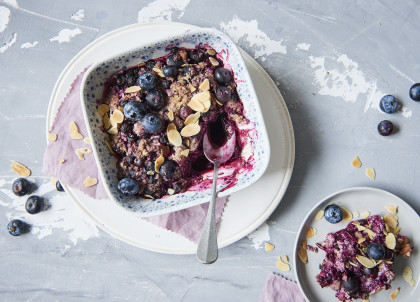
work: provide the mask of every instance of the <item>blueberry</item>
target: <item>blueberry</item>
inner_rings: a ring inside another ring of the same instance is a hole
[[[327,221],[331,223],[337,223],[341,221],[343,217],[343,213],[340,207],[336,205],[332,204],[333,205],[328,205],[324,210],[324,216]]]
[[[165,77],[174,77],[178,75],[179,71],[178,67],[174,66],[165,66],[163,70],[163,75],[164,73]]]
[[[391,95],[387,95],[383,97],[382,97],[380,101],[380,109],[384,112],[390,114],[396,112],[400,108],[400,104],[399,103],[395,97]]]
[[[178,112],[180,117],[185,120],[188,116],[192,114],[193,112],[191,108],[187,106],[184,106],[180,108],[179,112]]]
[[[126,195],[134,195],[138,193],[139,191],[139,187],[138,182],[130,178],[122,178],[118,183],[118,188],[120,191],[121,192]]]
[[[385,121],[381,121],[378,125],[378,131],[380,135],[384,136],[388,136],[392,134],[393,130],[393,126],[392,122],[391,122],[387,120],[383,120]]]
[[[30,183],[27,179],[23,178],[19,178],[14,181],[12,187],[13,193],[18,196],[23,196],[27,194],[31,191],[31,185]]]
[[[217,68],[214,72],[214,76],[217,82],[221,84],[226,84],[232,80],[232,75],[230,71],[224,68]]]
[[[13,219],[15,220],[10,221],[8,225],[8,230],[11,235],[15,236],[19,236],[27,232],[28,230],[28,225],[24,222],[18,219]]]
[[[224,103],[228,101],[231,97],[231,90],[227,87],[223,86],[219,86],[217,89],[216,93],[216,97],[220,102]]]
[[[412,86],[411,87],[409,92],[410,98],[414,100],[415,101],[420,101],[420,83],[417,83]]]
[[[162,122],[160,118],[157,114],[153,113],[147,113],[142,120],[142,125],[145,130],[151,133],[156,133],[160,130],[162,126]]]
[[[367,277],[374,278],[376,278],[378,273],[378,267],[376,266],[372,268],[363,267],[362,273]]]
[[[42,198],[36,195],[32,195],[34,196],[31,196],[27,199],[25,207],[26,211],[30,214],[36,214],[40,212],[43,209],[44,203]]]
[[[385,248],[382,244],[376,243],[372,243],[367,246],[366,251],[367,255],[372,259],[376,260],[380,260],[384,258],[386,254],[386,250]]]
[[[57,181],[56,184],[56,190],[60,192],[64,192],[64,189],[59,181]]]
[[[157,86],[158,80],[154,74],[150,72],[145,72],[140,75],[137,80],[139,85],[143,90],[148,91],[152,90]]]
[[[147,110],[144,104],[140,102],[134,101],[129,101],[124,107],[124,116],[129,120],[135,121],[139,121],[146,115],[147,111]]]
[[[179,55],[169,55],[167,58],[166,62],[168,66],[172,66],[181,67],[184,63],[182,59]]]
[[[347,277],[347,280],[342,279],[342,285],[347,291],[351,293],[355,292],[358,288],[359,287],[358,280],[356,278],[352,277]]]
[[[178,166],[176,162],[172,160],[166,160],[161,166],[159,172],[162,177],[166,177],[167,179],[171,179],[174,177],[177,167]]]
[[[148,93],[146,97],[146,104],[151,108],[158,111],[164,108],[166,103],[165,100],[164,96],[160,90],[153,90]]]
[[[189,74],[192,76],[195,75],[195,71],[194,67],[190,66],[186,66],[182,67],[182,75],[185,76]]]
[[[155,61],[151,60],[147,62],[146,63],[146,69],[150,71],[154,69],[152,68],[154,68],[156,64]]]

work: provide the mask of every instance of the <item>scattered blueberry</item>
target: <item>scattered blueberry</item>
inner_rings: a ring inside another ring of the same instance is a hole
[[[178,112],[180,117],[185,120],[188,116],[192,114],[193,112],[191,108],[187,106],[184,106],[180,108],[179,112]]]
[[[60,192],[64,192],[64,189],[59,181],[57,181],[56,184],[56,190]]]
[[[352,277],[348,277],[347,280],[342,279],[342,285],[345,289],[351,293],[356,291],[357,290],[359,286],[358,281],[357,279]]]
[[[172,66],[181,67],[184,63],[182,59],[179,55],[171,55],[167,57],[167,61],[166,62],[168,66]]]
[[[411,87],[409,92],[410,98],[414,100],[415,101],[420,101],[420,83],[417,83],[412,86]]]
[[[32,195],[34,196],[31,196],[27,199],[25,207],[26,211],[30,214],[36,214],[40,212],[43,208],[44,203],[42,198],[36,195]]]
[[[221,67],[222,68],[217,68],[214,72],[214,76],[217,82],[221,84],[226,84],[232,80],[232,75],[230,71],[226,69]]]
[[[146,62],[146,69],[150,71],[154,69],[152,68],[154,68],[156,64],[155,61],[151,60],[151,61]]]
[[[150,72],[145,72],[140,75],[137,80],[140,87],[144,90],[148,91],[152,90],[157,86],[158,80],[154,74]]]
[[[19,196],[23,196],[27,194],[31,191],[31,185],[29,181],[27,179],[23,178],[18,178],[20,179],[17,179],[13,182],[12,189],[15,195]]]
[[[174,66],[167,66],[163,68],[163,73],[165,76],[166,77],[174,77],[178,75],[179,71],[178,67]]]
[[[217,89],[216,93],[216,97],[220,102],[224,103],[228,101],[231,97],[231,90],[227,87],[223,86],[219,86]]]
[[[122,178],[118,183],[118,188],[123,194],[130,195],[134,195],[138,193],[139,191],[139,186],[136,180],[134,180],[131,178]]]
[[[165,100],[164,96],[160,90],[153,90],[148,93],[146,97],[146,104],[151,108],[158,111],[164,108],[166,103]]]
[[[332,204],[333,205],[328,205],[324,210],[324,216],[327,221],[331,223],[337,223],[341,221],[343,217],[343,213],[341,208],[339,206]]]
[[[147,110],[144,104],[140,102],[136,101],[129,101],[124,107],[124,116],[129,120],[135,121],[139,121],[146,115],[147,111]]]
[[[393,130],[393,126],[392,122],[391,122],[387,120],[383,120],[385,121],[381,121],[378,125],[378,131],[380,135],[384,136],[388,136],[392,134]]]
[[[15,236],[19,236],[27,232],[28,228],[28,225],[24,222],[18,219],[13,219],[15,220],[10,221],[8,225],[8,230],[11,235]]]
[[[156,133],[160,130],[162,126],[162,122],[160,118],[157,114],[153,113],[147,113],[142,120],[142,125],[145,130],[151,133]]]
[[[376,260],[380,260],[384,258],[386,254],[386,250],[385,248],[382,244],[376,243],[372,243],[367,246],[366,251],[367,255],[372,259]]]
[[[365,276],[368,277],[372,278],[376,278],[378,273],[378,267],[376,266],[372,268],[363,267],[363,271],[362,271]]]
[[[166,160],[162,165],[160,168],[159,172],[161,176],[168,178],[166,179],[171,179],[174,177],[177,166],[178,166],[176,162],[172,160]]]
[[[385,95],[387,96],[382,97],[380,101],[380,109],[384,112],[390,114],[395,112],[399,110],[400,106],[399,102],[397,100],[394,96],[390,95]]]

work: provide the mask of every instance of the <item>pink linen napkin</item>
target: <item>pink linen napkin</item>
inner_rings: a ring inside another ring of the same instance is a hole
[[[80,159],[74,151],[79,148],[91,148],[91,146],[82,139],[71,139],[69,126],[70,122],[74,121],[78,127],[79,132],[85,137],[88,137],[86,125],[84,121],[79,92],[84,71],[75,80],[71,86],[71,88],[59,108],[55,119],[49,133],[57,134],[57,139],[48,143],[44,156],[43,163],[43,173],[60,180],[60,182],[70,187],[76,188],[101,202],[99,199],[109,198],[101,181],[93,154],[84,154],[84,160]],[[206,203],[171,213],[144,219],[156,225],[179,234],[196,243],[200,240],[201,232],[207,215],[208,203]],[[220,220],[227,198],[228,197],[217,199],[216,206],[216,220]],[[98,184],[91,187],[85,187],[83,183],[87,176],[98,179]],[[58,159],[64,159],[65,163],[60,163]]]
[[[267,279],[264,285],[263,291],[260,298],[259,302],[306,302],[296,282],[290,281],[279,275],[272,272]]]

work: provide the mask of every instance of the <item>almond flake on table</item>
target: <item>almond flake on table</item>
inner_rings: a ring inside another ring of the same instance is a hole
[[[27,177],[31,175],[31,170],[24,165],[18,162],[14,161],[12,161],[11,166],[12,170],[16,173],[21,176]]]
[[[266,252],[271,252],[275,247],[274,245],[268,242],[265,242],[265,245],[264,245]]]

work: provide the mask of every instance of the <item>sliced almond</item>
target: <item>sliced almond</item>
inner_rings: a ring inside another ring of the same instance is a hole
[[[377,236],[377,235],[378,234],[373,231],[367,228],[366,228],[365,232],[366,232],[371,240]]]
[[[189,151],[191,150],[188,149],[186,149],[182,151],[181,150],[180,154],[186,157],[188,157]]]
[[[360,215],[358,211],[353,211],[353,213],[352,213],[354,218],[357,219]]]
[[[196,100],[191,100],[187,105],[192,109],[195,111],[200,112],[204,112],[205,108],[201,102],[199,100],[195,99]]]
[[[308,227],[305,234],[306,238],[308,238],[308,239],[313,237],[316,233],[317,229],[316,231],[316,228],[310,227]]]
[[[161,154],[156,160],[155,163],[155,172],[159,173],[159,170],[162,164],[164,163],[165,159]]]
[[[319,210],[316,215],[315,218],[315,220],[319,220],[323,218],[324,216],[324,210]]]
[[[358,230],[358,231],[362,231],[366,230],[366,227],[359,224],[357,225],[356,226]]]
[[[91,143],[90,138],[89,137],[85,137],[84,140],[85,143],[90,145]]]
[[[216,59],[212,57],[209,57],[209,59],[210,63],[214,66],[218,66],[219,65],[219,61]]]
[[[211,99],[211,95],[209,91],[203,91],[194,95],[191,99],[192,100],[197,100],[201,103]]]
[[[113,127],[110,128],[107,132],[112,135],[116,135],[118,132],[118,128],[113,126]]]
[[[370,212],[369,211],[365,211],[360,214],[360,215],[362,219],[366,219],[370,216]]]
[[[48,139],[51,141],[56,141],[57,139],[57,134],[53,133],[48,133]]]
[[[205,100],[207,101],[203,101],[202,103],[205,109],[204,113],[205,111],[206,113],[211,106],[211,100]]]
[[[365,171],[366,177],[367,175],[370,179],[375,180],[376,176],[376,172],[375,171],[373,168],[367,168]]]
[[[170,123],[169,125],[168,123],[167,129],[167,133],[169,133],[169,131],[173,130],[177,130],[176,125],[174,123]]]
[[[71,133],[74,132],[79,132],[79,130],[75,122],[73,121],[72,120],[69,124],[69,129]]]
[[[398,288],[394,291],[392,292],[390,296],[393,301],[398,295],[400,291],[400,287]]]
[[[190,83],[189,86],[191,92],[197,91],[196,90],[196,88],[194,87],[195,86]]]
[[[11,166],[12,170],[19,175],[25,177],[27,177],[31,175],[31,170],[24,165],[18,162],[14,161],[12,161]]]
[[[175,190],[171,188],[168,189],[168,194],[171,195],[173,195],[175,192]]]
[[[60,164],[63,164],[66,160],[62,158],[59,158],[58,161]]]
[[[265,242],[264,246],[266,251],[267,252],[271,252],[275,247],[274,245],[268,242]]]
[[[206,91],[210,90],[210,84],[209,79],[206,78],[206,80],[205,78],[199,86],[199,90],[202,91]]]
[[[169,111],[167,115],[169,120],[172,121],[174,120],[174,113],[172,109],[170,110]]]
[[[287,263],[289,262],[288,256],[286,255],[284,255],[283,258],[284,262]]]
[[[396,215],[390,214],[386,214],[388,215],[385,215],[383,219],[384,219],[384,222],[388,224],[391,228],[395,229],[396,228],[398,224],[398,220]]]
[[[154,71],[161,77],[165,77],[165,75],[163,73],[161,69],[157,68],[153,68],[153,72]]]
[[[201,115],[201,113],[199,112],[195,112],[197,113],[191,114],[185,119],[184,123],[185,125],[194,124],[198,121]]]
[[[109,112],[110,108],[108,104],[102,104],[98,106],[98,110],[97,110],[100,116],[104,116],[105,114]]]
[[[87,177],[86,178],[83,183],[85,187],[90,187],[96,185],[98,183],[98,179],[97,178],[93,178],[89,176]]]
[[[132,87],[128,87],[124,92],[124,93],[129,94],[129,93],[133,93],[141,91],[141,87],[139,86],[130,86]]]
[[[412,286],[414,286],[415,283],[413,279],[413,274],[412,270],[410,266],[405,266],[403,270],[403,274],[404,280],[410,284]]]
[[[375,262],[369,258],[366,257],[361,255],[356,255],[357,260],[361,263],[364,267],[371,268],[375,267]]]
[[[188,124],[190,125],[186,125],[180,132],[181,136],[186,137],[190,137],[195,135],[199,133],[201,129],[200,125],[196,124]]]
[[[105,128],[105,129],[109,129],[111,126],[111,122],[108,115],[106,113],[103,117],[103,124]]]
[[[177,147],[181,146],[182,142],[182,138],[179,132],[175,129],[173,130],[171,130],[167,133],[168,141],[172,144]]]
[[[118,123],[122,123],[124,120],[124,116],[123,112],[119,111],[121,110],[115,109],[112,113],[110,117],[110,120],[115,122]]]
[[[77,149],[81,151],[80,152],[84,154],[88,154],[92,153],[92,149],[88,148],[81,148]]]
[[[396,214],[398,210],[398,207],[396,206],[385,206],[385,209],[389,212],[393,214]]]
[[[57,181],[57,179],[53,177],[50,177],[51,184],[54,186],[56,185]]]
[[[70,135],[71,138],[74,139],[83,139],[84,137],[81,133],[77,132],[71,132]]]
[[[356,168],[360,168],[362,165],[360,158],[357,156],[353,159],[352,164],[352,166]]]
[[[109,149],[113,155],[116,155],[115,151],[113,150],[112,145],[109,139],[105,139],[105,142]]]
[[[80,150],[81,149],[76,149],[75,152],[77,156],[80,160],[85,160],[84,155]]]
[[[180,51],[179,54],[184,60],[187,60],[188,57],[186,52],[184,51]]]
[[[282,271],[290,271],[290,265],[286,263],[284,263],[281,258],[282,257],[279,257],[277,262],[276,263],[276,267]]]
[[[225,105],[216,99],[216,103],[220,106],[221,106]]]
[[[362,237],[358,239],[358,244],[360,244],[364,242],[365,240],[366,242],[366,238]]]
[[[307,244],[307,242],[303,240],[297,252],[298,256],[303,263],[308,263],[308,257],[306,248]]]
[[[395,235],[397,235],[399,232],[401,228],[400,227],[400,226],[395,227],[397,228],[392,229],[392,233]]]
[[[154,171],[147,171],[146,174],[149,175],[149,176],[154,175]]]
[[[339,207],[342,209],[343,213],[343,220],[347,222],[350,222],[352,220],[352,216],[353,216],[351,212],[346,208],[342,206]]]
[[[396,239],[394,234],[392,233],[388,233],[386,236],[385,241],[387,248],[391,249],[391,250],[395,249],[396,245]]]
[[[145,194],[144,197],[150,199],[154,199],[154,197],[150,195]]]
[[[207,51],[207,55],[208,54],[212,56],[216,54],[216,51],[213,49],[208,49]]]

